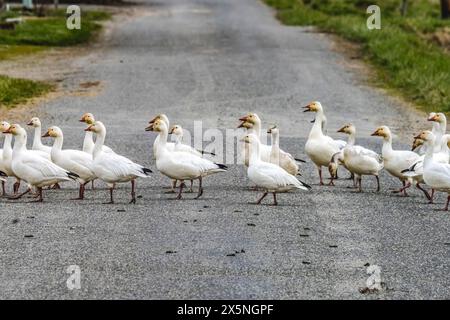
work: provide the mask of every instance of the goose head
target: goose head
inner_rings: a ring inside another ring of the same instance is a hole
[[[5,121],[1,121],[0,124],[0,132],[5,133],[5,132],[10,126],[10,124],[9,123]]]
[[[268,134],[272,134],[275,135],[279,133],[279,130],[277,126],[275,125],[274,125],[270,127],[267,131]]]
[[[413,138],[418,139],[419,139],[423,140],[425,144],[431,145],[434,144],[435,136],[432,132],[428,130],[425,130],[421,132],[415,137]]]
[[[306,112],[316,112],[323,111],[323,109],[321,103],[317,101],[314,101],[303,107],[305,113]]]
[[[41,127],[41,122],[39,118],[38,117],[34,117],[26,124],[29,126],[31,126],[35,128]]]
[[[161,119],[157,119],[147,127],[145,129],[146,131],[163,132],[168,130],[166,125],[164,121]]]
[[[182,137],[183,135],[183,130],[181,126],[179,125],[175,125],[173,126],[172,126],[169,132],[169,134],[173,134],[177,136]]]
[[[421,139],[414,139],[412,146],[411,151],[413,151],[424,144],[424,141]]]
[[[356,130],[354,125],[352,124],[349,124],[345,125],[336,132],[348,134],[350,134],[348,135],[355,134]]]
[[[251,122],[244,121],[236,128],[240,128],[251,129],[253,128],[253,124],[249,123]]]
[[[84,113],[79,121],[82,122],[86,123],[86,124],[90,125],[95,123],[95,119],[92,113],[85,113],[85,115]]]
[[[241,142],[252,145],[252,144],[256,144],[259,141],[256,135],[254,134],[247,134],[241,139],[240,140]]]
[[[436,122],[440,124],[446,124],[447,120],[446,121],[446,117],[444,113],[431,113],[429,118],[426,120],[431,121],[432,121]]]
[[[245,116],[238,119],[240,120],[240,121],[249,123],[251,125],[259,125],[261,124],[261,120],[257,114],[255,113],[250,113]]]
[[[10,134],[11,134],[15,136],[26,136],[26,133],[25,129],[18,124],[12,124],[3,133]]]
[[[48,128],[47,132],[41,137],[51,137],[55,138],[64,136],[62,131],[59,127],[55,126],[51,126],[53,127]]]
[[[102,122],[98,121],[93,122],[95,123],[89,125],[85,130],[86,131],[88,131],[93,132],[97,134],[101,133],[105,133],[106,131],[106,129]]]
[[[378,128],[370,135],[373,136],[379,136],[385,138],[383,139],[387,139],[391,137],[391,133],[390,129],[386,126],[382,126]]]
[[[165,126],[169,127],[169,118],[164,114],[160,114],[158,115],[151,120],[150,119],[149,124],[153,124],[154,123],[158,120],[164,121],[163,122],[167,125]]]

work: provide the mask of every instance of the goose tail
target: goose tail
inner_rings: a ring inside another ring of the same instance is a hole
[[[221,171],[227,171],[228,169],[228,167],[226,165],[217,163],[213,163],[217,166],[219,167],[217,168]]]
[[[215,156],[217,155],[213,152],[210,152],[202,150],[196,150],[199,151],[202,155],[206,155],[204,154],[209,155]]]
[[[312,187],[304,182],[300,180],[298,180],[299,182],[298,188],[305,190],[310,190]]]
[[[142,169],[143,173],[147,176],[154,171],[151,171],[153,170],[144,167]]]

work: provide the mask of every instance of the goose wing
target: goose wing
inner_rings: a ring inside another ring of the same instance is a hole
[[[40,179],[44,181],[53,179],[70,180],[69,176],[71,173],[50,161],[46,159],[41,157],[31,156],[26,156],[22,158],[22,162],[28,169],[30,175]]]
[[[131,176],[148,177],[147,173],[151,172],[151,170],[147,169],[140,165],[123,156],[119,155],[115,153],[104,153],[102,157],[96,163],[111,173],[118,178],[126,177]]]
[[[251,174],[251,178],[257,185],[266,186],[272,186],[280,188],[290,186],[306,190],[310,189],[310,187],[304,183],[300,181],[280,167],[270,163],[260,163],[254,167]]]

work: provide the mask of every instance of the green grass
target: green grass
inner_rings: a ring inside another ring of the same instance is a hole
[[[450,111],[450,57],[441,47],[430,41],[428,35],[444,27],[450,26],[450,22],[439,19],[439,10],[438,1],[420,0],[411,1],[408,13],[405,18],[399,15],[399,1],[389,0],[380,1],[372,0],[264,0],[277,10],[277,17],[284,23],[288,25],[315,25],[321,30],[337,34],[348,40],[360,44],[361,49],[364,59],[375,67],[376,73],[375,82],[381,86],[395,90],[408,100],[413,102],[425,110]],[[381,9],[381,30],[368,30],[366,26],[366,20],[368,16],[365,11],[369,4],[378,4]]]
[[[39,82],[23,79],[16,79],[0,75],[0,105],[4,106],[9,107],[25,102],[27,99],[45,94],[47,92],[52,89],[52,85],[45,83]]]
[[[49,12],[46,17],[40,18],[34,18],[27,19],[13,30],[0,30],[0,45],[23,45],[46,46],[69,46],[84,43],[90,40],[97,32],[101,27],[98,22],[109,18],[110,14],[105,12],[93,11],[81,12],[81,30],[70,30],[66,28],[66,19],[64,10]]]
[[[106,12],[98,11],[86,11],[81,13],[81,30],[68,30],[66,27],[66,14],[64,10],[48,11],[45,17],[33,17],[29,13],[27,18],[13,30],[0,30],[0,60],[9,59],[24,55],[41,51],[49,48],[56,47],[72,46],[88,42],[96,35],[101,28],[99,22],[110,18],[111,14]],[[22,79],[15,79],[5,76],[0,75],[0,106],[12,107],[29,99],[44,94],[54,87],[50,84]],[[6,18],[17,17],[22,14],[18,11],[11,11],[0,14],[0,21],[4,21]]]

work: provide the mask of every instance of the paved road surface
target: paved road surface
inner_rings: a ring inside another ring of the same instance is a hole
[[[68,201],[77,193],[74,185],[66,185],[62,191],[46,192],[45,204],[10,203],[1,199],[0,230],[0,298],[157,298],[397,298],[450,298],[449,242],[449,215],[432,209],[443,206],[443,194],[437,206],[427,206],[421,194],[414,190],[408,199],[389,194],[388,188],[399,184],[383,173],[381,194],[375,194],[372,178],[364,179],[365,194],[357,194],[345,187],[350,181],[340,180],[337,187],[319,187],[316,173],[310,162],[304,167],[304,180],[314,185],[312,191],[279,196],[279,207],[251,205],[258,195],[246,189],[248,184],[243,166],[231,166],[228,173],[206,179],[204,197],[196,202],[186,193],[184,201],[175,201],[163,191],[169,180],[156,172],[149,180],[139,182],[137,205],[127,205],[129,186],[122,186],[116,193],[117,205],[102,205],[108,194],[104,188],[88,193],[85,202]],[[300,107],[311,100],[321,100],[326,109],[330,134],[349,120],[356,124],[361,142],[379,151],[380,141],[367,135],[378,125],[388,123],[402,137],[414,133],[412,125],[429,126],[421,118],[378,92],[363,85],[345,64],[345,59],[333,51],[331,41],[325,36],[300,28],[281,26],[273,17],[273,13],[257,0],[173,0],[160,2],[142,1],[141,15],[125,22],[115,29],[105,50],[74,62],[80,70],[65,80],[67,86],[87,81],[102,81],[102,89],[97,95],[61,97],[43,106],[37,112],[45,124],[59,124],[64,130],[66,147],[80,147],[84,128],[77,120],[83,112],[91,111],[108,126],[107,143],[118,152],[152,168],[151,147],[155,135],[142,130],[153,115],[164,112],[188,129],[192,129],[194,120],[203,120],[203,128],[235,128],[238,117],[249,111],[257,111],[265,124],[278,123],[281,128],[283,148],[304,158],[304,143],[313,115],[300,113]],[[358,292],[367,279],[365,263],[379,265],[389,290],[369,297]],[[67,290],[68,265],[78,265],[81,270],[81,290]]]

